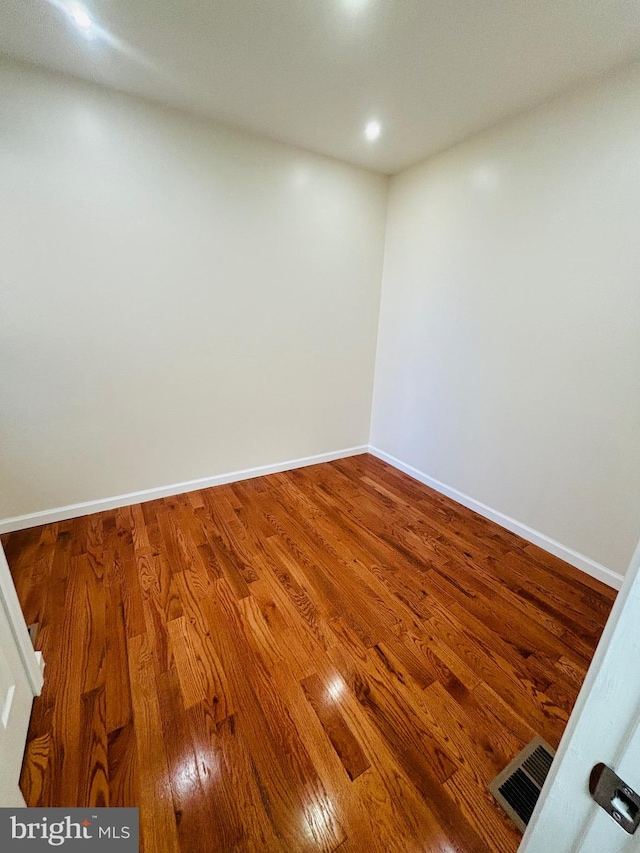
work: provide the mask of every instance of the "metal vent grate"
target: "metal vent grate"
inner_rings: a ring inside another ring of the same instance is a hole
[[[489,790],[518,827],[524,832],[531,817],[555,755],[555,751],[540,738],[536,737],[493,781],[489,786]]]
[[[546,747],[539,745],[534,751],[522,764],[523,768],[538,786],[542,788],[551,766],[553,760],[553,756]]]

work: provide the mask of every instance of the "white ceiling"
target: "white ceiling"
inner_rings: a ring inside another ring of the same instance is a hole
[[[84,35],[65,11],[64,0],[0,0],[0,52],[209,116],[288,142],[385,172],[396,171],[512,114],[640,54],[640,3],[636,0],[86,0],[84,6],[96,24]],[[366,141],[363,131],[367,120],[379,119],[383,132],[375,142]]]

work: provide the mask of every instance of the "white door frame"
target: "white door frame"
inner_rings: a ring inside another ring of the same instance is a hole
[[[25,620],[22,612],[8,564],[2,547],[0,544],[0,606],[3,607],[10,625],[34,696],[40,694],[43,686],[43,675],[44,663],[41,653],[34,651]]]

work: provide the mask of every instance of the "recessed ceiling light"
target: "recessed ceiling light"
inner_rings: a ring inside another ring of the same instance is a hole
[[[92,25],[92,21],[85,9],[79,6],[73,6],[70,10],[70,14],[76,25],[82,29],[89,29]]]
[[[364,133],[367,140],[370,141],[374,141],[380,136],[382,128],[381,123],[377,120],[371,120],[366,124]]]

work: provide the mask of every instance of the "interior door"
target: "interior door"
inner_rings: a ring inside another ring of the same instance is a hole
[[[0,546],[0,807],[24,806],[24,801],[18,785],[21,766],[34,695],[40,692],[42,684],[41,661],[32,648],[3,551]]]
[[[640,547],[639,543],[595,655],[536,808],[519,849],[520,853],[627,853],[640,850],[640,827],[633,835],[629,834],[590,797],[588,784],[592,767],[601,762],[612,768],[633,791],[640,793]],[[635,809],[622,797],[616,799],[617,807],[629,814]]]

